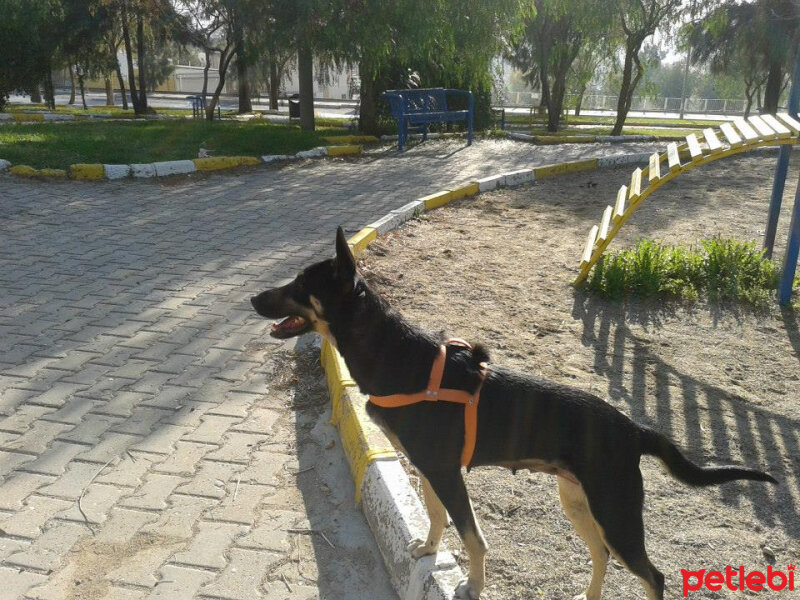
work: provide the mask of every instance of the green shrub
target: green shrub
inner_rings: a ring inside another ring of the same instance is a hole
[[[779,281],[779,271],[774,262],[765,258],[764,253],[751,242],[742,242],[731,239],[715,238],[701,241],[698,247],[667,246],[648,240],[642,240],[635,247],[604,256],[595,266],[587,284],[588,291],[608,298],[619,299],[627,296],[674,298],[693,301],[703,295],[718,301],[738,301],[762,307],[773,297]]]

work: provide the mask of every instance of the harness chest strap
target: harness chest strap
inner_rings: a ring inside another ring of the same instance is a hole
[[[386,408],[393,408],[406,406],[425,401],[433,402],[444,401],[463,404],[465,408],[464,417],[465,432],[461,458],[461,465],[466,467],[470,464],[476,443],[477,429],[477,413],[481,390],[488,371],[487,363],[480,363],[480,381],[474,393],[446,388],[442,389],[441,384],[444,372],[446,360],[446,345],[458,345],[471,349],[470,344],[461,339],[450,339],[440,346],[440,350],[433,363],[428,385],[425,390],[411,394],[397,394],[386,396],[369,395],[369,401],[378,406]]]

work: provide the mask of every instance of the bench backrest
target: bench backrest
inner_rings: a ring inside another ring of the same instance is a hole
[[[448,90],[444,88],[430,88],[424,89],[387,90],[382,96],[389,102],[393,117],[398,118],[409,114],[441,112],[448,112],[447,97]]]

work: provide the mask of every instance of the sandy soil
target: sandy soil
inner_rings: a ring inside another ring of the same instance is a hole
[[[492,361],[584,388],[602,397],[633,418],[667,433],[697,461],[739,463],[766,468],[782,482],[778,488],[752,482],[694,490],[671,479],[655,459],[642,459],[646,493],[645,519],[650,558],[667,578],[667,598],[681,598],[681,569],[718,569],[730,565],[765,570],[769,562],[782,569],[800,561],[800,368],[800,331],[796,312],[776,308],[760,313],[700,303],[693,306],[632,302],[622,305],[585,296],[571,287],[585,236],[631,171],[619,169],[559,178],[519,189],[484,194],[421,217],[372,245],[361,266],[371,283],[411,320],[430,330],[483,342],[492,350]],[[487,588],[482,599],[570,598],[585,589],[590,575],[589,552],[561,511],[553,477],[484,467],[469,474],[466,480],[489,545]],[[623,230],[611,248],[630,245],[642,237],[690,243],[716,234],[761,242],[775,155],[723,161],[680,177],[649,199]],[[637,579],[615,564],[607,575],[604,598],[645,598]],[[795,157],[780,225],[777,256],[781,257],[800,161]],[[448,529],[448,545],[468,564],[453,527]],[[725,598],[732,592],[691,592],[691,598]],[[767,597],[795,597],[799,592],[769,592]]]

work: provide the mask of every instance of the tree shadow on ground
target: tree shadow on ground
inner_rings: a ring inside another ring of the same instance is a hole
[[[736,482],[720,486],[720,495],[724,504],[735,507],[748,503],[758,520],[769,527],[781,528],[791,537],[800,539],[800,508],[797,503],[800,492],[795,465],[800,461],[800,447],[797,436],[800,421],[761,406],[757,406],[718,387],[686,374],[664,361],[651,347],[651,343],[636,336],[628,325],[631,320],[658,322],[658,308],[644,309],[632,316],[625,306],[590,297],[578,292],[573,307],[573,317],[583,322],[582,344],[594,349],[594,370],[608,380],[607,396],[625,403],[631,416],[636,422],[650,426],[675,440],[683,435],[684,442],[680,443],[690,459],[699,464],[742,464],[766,470],[781,482],[778,487],[756,482]],[[794,348],[800,351],[800,336],[794,311],[784,311],[784,326]],[[626,367],[631,373],[625,376]]]

